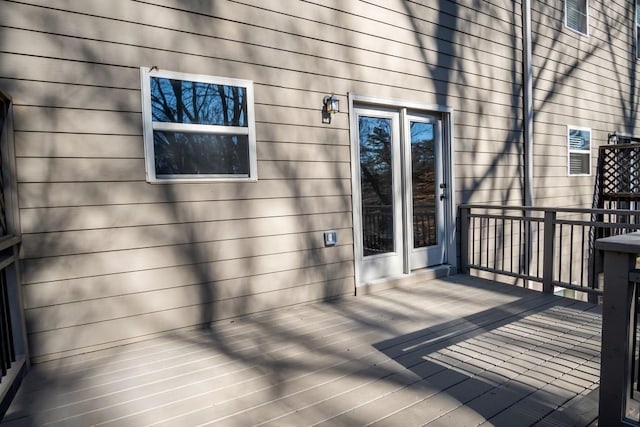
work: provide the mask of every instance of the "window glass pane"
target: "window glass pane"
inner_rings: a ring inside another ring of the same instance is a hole
[[[249,151],[248,136],[242,135],[196,134],[189,133],[154,131],[155,170],[157,175],[174,175],[187,174],[191,175],[210,174],[249,174]]]
[[[425,247],[438,244],[437,239],[436,219],[435,156],[434,150],[435,144],[433,123],[415,122],[410,122],[411,144],[411,156],[413,220],[413,230],[414,248]]]
[[[569,154],[569,166],[570,174],[589,174],[590,172],[589,167],[590,153],[579,153],[573,152]]]
[[[151,77],[151,88],[152,120],[158,122],[248,127],[247,110],[246,88],[240,87],[155,77]]]
[[[587,34],[587,0],[566,0],[566,23],[568,27],[585,34]]]
[[[590,131],[586,130],[570,129],[569,132],[569,148],[572,150],[590,150]]]
[[[361,184],[363,235],[363,250],[364,256],[393,252],[395,247],[394,236],[392,154],[391,148],[392,140],[392,119],[384,118],[360,116],[358,119],[359,133]]]

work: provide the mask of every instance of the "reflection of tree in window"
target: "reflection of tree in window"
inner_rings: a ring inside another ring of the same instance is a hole
[[[368,117],[360,117],[360,161],[363,180],[363,185],[367,185],[369,190],[366,193],[370,201],[375,204],[390,205],[392,200],[391,195],[391,186],[392,182],[391,171],[391,122],[387,119],[380,119]]]
[[[391,138],[391,120],[387,118],[382,118],[359,116],[359,133],[362,205],[363,215],[363,243],[365,256],[394,250],[393,231],[392,165]]]
[[[436,223],[435,159],[434,148],[434,127],[432,123],[416,122],[410,122],[411,140],[411,159],[413,220],[414,248],[423,247],[437,244]]]
[[[246,88],[216,84],[151,77],[152,120],[156,122],[229,127],[248,127]],[[154,145],[156,173],[160,175],[191,174],[249,174],[248,135],[234,135],[232,131],[221,132],[213,127],[209,130],[195,132],[189,129],[181,131],[154,130]]]

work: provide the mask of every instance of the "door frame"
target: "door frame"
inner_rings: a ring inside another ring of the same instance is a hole
[[[445,251],[444,262],[455,270],[457,263],[455,179],[453,148],[454,134],[454,111],[452,107],[418,103],[414,102],[396,99],[389,99],[358,95],[350,92],[348,94],[351,161],[352,207],[353,222],[352,226],[354,247],[355,287],[363,286],[368,283],[361,283],[361,261],[358,254],[362,253],[361,243],[358,234],[361,228],[361,212],[358,177],[360,160],[357,156],[358,150],[354,149],[359,142],[354,126],[355,114],[354,109],[372,107],[402,110],[421,111],[425,113],[439,113],[442,117],[442,160],[444,180],[447,184],[445,191],[446,197],[444,205]],[[408,263],[405,262],[404,275],[410,274]]]
[[[356,256],[363,269],[365,265],[370,273],[368,281],[377,280],[374,276],[381,278],[398,276],[403,274],[406,268],[406,262],[404,237],[406,233],[404,218],[405,214],[404,203],[404,178],[402,162],[403,156],[401,140],[403,133],[401,122],[402,113],[394,109],[382,108],[375,106],[368,105],[364,106],[354,106],[353,122],[354,130],[358,135],[358,147],[353,148],[354,155],[358,158],[358,163],[360,167],[360,159],[359,118],[363,116],[389,120],[391,125],[390,144],[391,195],[393,226],[392,234],[393,240],[393,249],[379,254],[370,254],[364,258],[363,232],[353,234],[357,241],[354,247],[358,248]],[[362,210],[361,171],[357,170],[358,174],[353,176],[353,180],[358,182],[358,192],[353,194],[353,204],[362,226],[364,215]]]

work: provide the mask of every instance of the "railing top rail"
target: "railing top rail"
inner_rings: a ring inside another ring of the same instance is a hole
[[[592,208],[571,208],[549,207],[534,207],[528,206],[506,205],[471,204],[459,204],[460,208],[471,209],[485,209],[492,210],[515,211],[540,212],[550,212],[573,213],[598,214],[612,214],[629,216],[634,215],[640,215],[640,211],[634,211],[626,209],[614,209]]]
[[[17,236],[9,235],[5,235],[7,236],[1,236],[0,239],[0,251],[16,245],[20,243],[21,241],[21,237]]]
[[[624,253],[636,254],[640,254],[640,231],[626,234],[607,237],[596,240],[595,247],[602,250]]]

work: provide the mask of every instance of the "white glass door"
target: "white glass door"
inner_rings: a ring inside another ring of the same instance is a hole
[[[360,211],[360,231],[356,237],[358,241],[361,281],[369,281],[403,274],[403,237],[400,145],[399,112],[369,109],[357,109],[355,113],[356,122],[357,148],[359,156],[359,206],[354,207]]]
[[[409,267],[412,270],[444,263],[445,222],[444,218],[445,202],[447,192],[445,183],[443,179],[442,148],[442,121],[440,116],[421,114],[419,115],[407,115],[405,121],[405,157],[407,161],[405,165],[405,187],[408,193],[405,197],[408,215],[407,222],[408,226],[406,230]]]
[[[443,156],[442,119],[439,114],[408,113],[406,109],[392,110],[369,108],[354,108],[352,127],[354,131],[354,150],[359,167],[354,170],[357,184],[354,188],[354,209],[356,216],[356,229],[355,242],[360,284],[384,278],[399,276],[414,270],[444,263],[446,184],[443,178]]]

